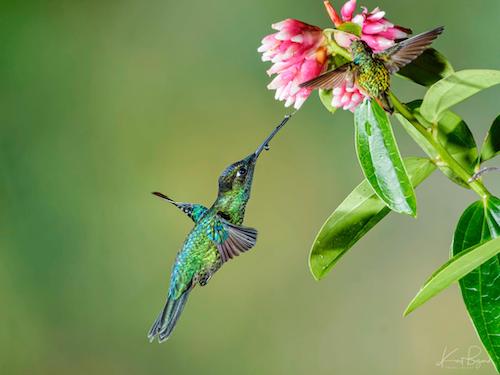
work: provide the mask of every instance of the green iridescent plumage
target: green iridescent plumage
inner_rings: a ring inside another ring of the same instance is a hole
[[[252,248],[256,244],[257,233],[256,229],[240,226],[243,222],[246,206],[250,196],[254,170],[256,162],[262,151],[268,147],[268,143],[288,120],[291,115],[287,115],[281,123],[251,155],[227,167],[219,177],[217,198],[212,206],[208,208],[198,204],[175,202],[163,194],[155,192],[154,194],[168,201],[180,209],[195,222],[195,226],[188,235],[182,247],[177,256],[171,272],[170,284],[166,303],[152,327],[148,335],[151,342],[156,338],[161,342],[167,339],[171,334],[188,298],[189,294],[196,285],[204,286],[218,269],[227,261]]]
[[[434,39],[443,32],[444,27],[439,27],[402,41],[383,51],[375,54],[371,49],[363,40],[359,39],[353,41],[350,47],[352,61],[327,72],[309,81],[303,83],[299,86],[304,87],[327,89],[332,89],[340,86],[346,82],[349,84],[355,83],[362,92],[368,96],[377,100],[385,110],[391,113],[393,110],[388,97],[390,86],[390,76],[406,65],[417,58],[425,49],[429,47]]]

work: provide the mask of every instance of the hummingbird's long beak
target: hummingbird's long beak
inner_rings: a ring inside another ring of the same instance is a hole
[[[292,114],[287,114],[283,119],[281,122],[271,133],[265,140],[257,149],[254,154],[254,155],[255,161],[265,148],[267,150],[269,147],[269,143],[271,140],[280,130],[288,121],[295,113],[294,111]]]

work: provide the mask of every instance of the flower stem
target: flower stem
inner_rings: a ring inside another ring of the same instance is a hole
[[[476,193],[484,200],[491,196],[491,194],[482,183],[481,181],[472,179],[472,175],[464,169],[437,139],[433,134],[432,129],[428,130],[428,128],[421,124],[406,105],[400,102],[394,94],[390,92],[390,98],[397,112],[401,114],[404,118],[410,122],[417,131],[424,137],[434,150],[444,164],[459,177]]]
[[[335,55],[337,54],[343,57],[348,61],[352,61],[352,57],[348,51],[337,44],[334,38],[334,33],[339,31],[335,29],[325,29],[324,28],[323,33],[327,39],[328,43],[328,48],[330,56],[331,55]]]

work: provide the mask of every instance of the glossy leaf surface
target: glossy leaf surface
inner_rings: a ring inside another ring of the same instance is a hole
[[[430,87],[425,96],[421,108],[421,112],[424,118],[431,123],[435,123],[440,120],[445,111],[454,105],[483,90],[500,83],[500,71],[496,70],[463,70],[454,73],[442,79]]]
[[[364,181],[356,187],[331,215],[322,226],[315,239],[310,253],[309,264],[311,272],[316,280],[323,278],[335,265],[338,261],[350,248],[391,211],[373,190],[368,181]],[[405,165],[412,184],[415,187],[428,177],[436,168],[430,160],[425,158],[411,157],[404,160]]]
[[[387,206],[395,212],[404,213],[414,216],[416,215],[416,198],[409,177],[402,161],[398,147],[387,114],[375,100],[366,100],[355,110],[356,148],[359,161],[365,176],[375,192]]]
[[[489,160],[496,156],[500,151],[500,115],[497,116],[489,130],[481,148],[481,162]]]
[[[405,77],[423,86],[430,86],[438,81],[454,72],[453,68],[447,59],[443,55],[433,48],[429,48],[422,53],[418,58],[398,71],[398,75]]]
[[[422,288],[408,306],[404,314],[407,315],[452,284],[468,274],[481,265],[494,257],[500,253],[500,237],[491,240],[482,244],[465,250],[452,258],[437,270],[426,282]]]
[[[461,279],[459,282],[463,298],[469,314],[479,336],[497,369],[500,367],[500,256],[497,255],[484,263]],[[459,255],[468,248],[488,241],[494,238],[500,237],[500,199],[491,196],[487,201],[477,201],[467,208],[460,219],[455,232],[451,255]]]

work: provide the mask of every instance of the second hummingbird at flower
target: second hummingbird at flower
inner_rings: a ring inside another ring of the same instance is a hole
[[[390,82],[390,75],[395,73],[400,69],[413,61],[424,52],[443,31],[443,26],[431,30],[401,41],[393,46],[381,52],[374,53],[367,43],[360,39],[353,40],[350,49],[352,61],[326,72],[315,78],[300,84],[300,87],[327,89],[334,89],[346,82],[348,86],[357,85],[364,94],[376,100],[387,112],[392,113],[393,109],[389,98]]]

